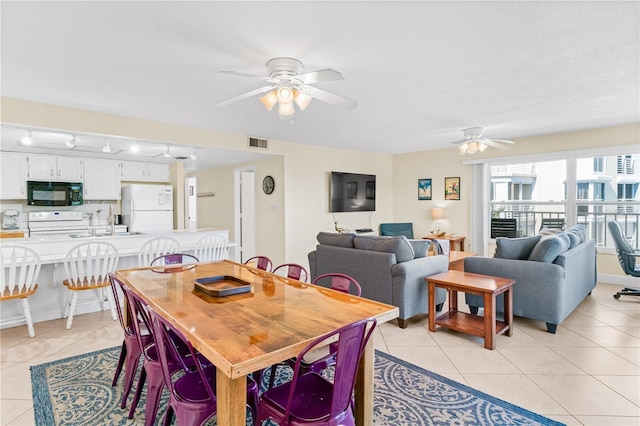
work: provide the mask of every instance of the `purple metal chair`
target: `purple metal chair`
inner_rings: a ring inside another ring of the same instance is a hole
[[[169,426],[175,413],[178,425],[201,425],[217,412],[215,391],[216,387],[216,367],[212,365],[206,366],[201,362],[201,358],[186,337],[171,324],[155,312],[152,307],[147,306],[147,311],[151,319],[159,358],[165,383],[169,390],[169,402],[164,422],[164,426]],[[179,339],[188,348],[195,368],[190,369],[182,376],[173,380],[170,369],[171,361],[180,357],[172,336]],[[253,418],[256,419],[258,403],[258,384],[252,379],[247,376],[247,401]]]
[[[276,274],[281,273],[286,273],[286,277],[289,278],[304,282],[307,282],[309,275],[308,271],[302,266],[298,264],[294,263],[286,263],[280,265],[273,269],[272,273]]]
[[[335,347],[335,343],[328,342],[324,345],[319,345],[311,351],[306,354],[305,358],[300,361],[301,369],[305,372],[314,371],[320,373],[326,368],[335,364]],[[331,279],[331,288],[338,291],[349,294],[353,285],[353,291],[357,296],[361,296],[361,288],[355,279],[346,274],[338,273],[329,273],[318,276],[312,283],[317,284],[320,280],[327,279]],[[275,364],[271,366],[271,372],[269,380],[269,389],[273,386],[276,372],[278,366],[285,366],[294,367],[296,360],[294,357],[281,363]]]
[[[351,402],[359,363],[365,347],[376,325],[376,318],[370,318],[346,325],[317,339],[311,343],[298,355],[291,381],[269,389],[261,395],[256,424],[261,425],[266,419],[271,419],[279,425],[301,426],[306,425],[356,425]],[[336,360],[333,384],[315,372],[304,373],[301,367],[301,361],[307,353],[326,340],[336,339]]]
[[[272,266],[272,262],[268,257],[264,256],[255,256],[251,258],[244,262],[245,265],[255,262],[255,267],[258,269],[265,270],[263,271],[271,272]]]
[[[348,275],[340,273],[327,273],[319,276],[314,279],[312,283],[317,284],[322,280],[327,278],[331,279],[330,287],[335,290],[340,291],[344,293],[352,293],[358,296],[361,296],[361,287],[355,279]],[[354,290],[350,290],[353,286]]]
[[[132,387],[139,360],[142,353],[136,332],[140,328],[134,328],[133,324],[134,322],[130,310],[127,310],[127,317],[125,318],[122,311],[118,296],[117,285],[121,287],[126,302],[127,296],[122,286],[122,284],[113,273],[108,274],[114,298],[114,302],[119,320],[124,333],[124,338],[118,362],[112,383],[112,386],[116,386],[118,380],[124,364],[125,374],[122,400],[121,403],[121,408],[125,408],[127,399]],[[139,337],[145,346],[153,341],[151,335],[145,329]]]
[[[152,426],[155,422],[163,387],[165,383],[162,368],[158,354],[155,336],[151,333],[153,340],[150,344],[141,339],[140,325],[144,324],[149,330],[153,329],[146,307],[147,303],[122,283],[118,281],[125,292],[132,317],[140,318],[141,322],[134,321],[133,326],[136,332],[137,340],[142,352],[143,364],[136,390],[129,413],[128,418],[133,419],[145,382],[148,377],[145,410],[145,426]],[[168,358],[168,369],[172,375],[179,370],[188,371],[193,365],[193,361],[189,359],[190,353],[177,346],[178,359]],[[176,339],[172,339],[175,346]]]

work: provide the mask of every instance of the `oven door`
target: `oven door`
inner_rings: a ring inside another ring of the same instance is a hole
[[[54,182],[27,181],[27,204],[33,206],[74,206],[83,204],[82,195],[82,183]]]

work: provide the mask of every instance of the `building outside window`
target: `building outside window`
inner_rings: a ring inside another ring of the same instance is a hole
[[[538,234],[544,219],[565,219],[565,225],[584,224],[590,237],[595,240],[598,246],[613,248],[614,244],[608,233],[607,222],[613,220],[620,222],[633,246],[638,249],[640,206],[640,172],[636,166],[639,155],[622,155],[594,156],[547,161],[511,164],[491,165],[490,217],[505,219],[511,218],[516,220],[517,236],[529,236]],[[575,170],[574,174],[567,175],[567,170]],[[566,194],[574,194],[571,199]]]

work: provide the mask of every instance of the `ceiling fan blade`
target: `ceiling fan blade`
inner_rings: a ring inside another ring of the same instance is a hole
[[[456,141],[450,142],[451,144],[458,145],[469,141],[469,139],[464,138],[466,139],[461,139]]]
[[[496,142],[506,144],[514,144],[514,142],[510,140],[495,139],[491,138],[492,139],[487,139],[494,142]]]
[[[341,73],[332,69],[325,69],[316,71],[304,73],[297,75],[294,78],[298,80],[303,84],[313,84],[317,82],[330,81],[341,80],[345,80]]]
[[[222,107],[238,101],[239,101],[261,94],[268,92],[276,88],[278,86],[265,86],[245,93],[225,100],[214,104],[214,107]]]
[[[509,150],[510,148],[501,143],[496,142],[495,140],[489,139],[484,139],[480,141],[489,146],[502,150]]]
[[[312,86],[308,86],[307,88],[311,97],[318,100],[350,110],[357,108],[358,103],[357,101],[317,88]]]
[[[217,71],[220,73],[233,75],[243,77],[248,77],[252,78],[265,79],[265,75],[260,75],[244,73],[233,71],[228,71],[224,70],[222,71]]]

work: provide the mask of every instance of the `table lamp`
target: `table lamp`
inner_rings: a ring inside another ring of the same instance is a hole
[[[435,230],[430,231],[432,234],[438,236],[443,236],[446,232],[440,230],[440,220],[444,219],[445,217],[445,212],[444,208],[439,208],[437,207],[432,209],[432,214],[431,212],[432,219],[436,221],[435,226]]]

